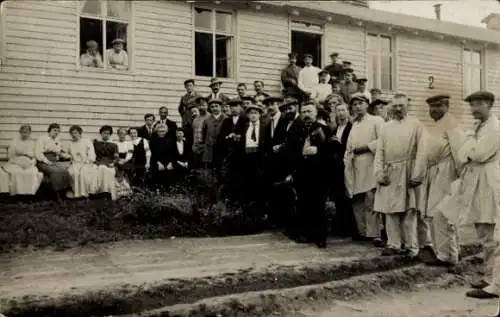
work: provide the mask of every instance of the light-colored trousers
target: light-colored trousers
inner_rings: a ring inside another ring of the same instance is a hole
[[[387,245],[388,248],[397,249],[397,250],[401,249],[401,245],[404,243],[406,248],[410,250],[413,255],[417,255],[419,251],[419,245],[417,229],[419,214],[416,210],[410,210],[405,212],[386,214],[386,228],[388,240]]]
[[[437,211],[432,218],[432,237],[434,250],[438,259],[450,263],[457,264],[459,260],[459,240],[458,231],[455,225],[451,224],[445,216],[439,211]]]
[[[499,281],[500,277],[494,276],[495,266],[495,262],[500,261],[496,258],[500,256],[498,253],[500,252],[498,249],[499,243],[495,238],[495,224],[483,223],[474,223],[475,227],[478,238],[483,250],[482,255],[484,262],[481,267],[481,274],[484,280],[490,284],[494,284]],[[495,272],[499,274],[500,272]]]
[[[371,191],[357,194],[353,196],[352,202],[352,206],[355,219],[358,231],[360,235],[365,237],[372,238],[380,238],[380,235],[382,227],[382,220],[380,214],[373,211],[375,190]]]

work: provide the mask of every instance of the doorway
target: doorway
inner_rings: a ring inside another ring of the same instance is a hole
[[[298,54],[297,63],[298,66],[303,67],[304,63],[303,59],[305,54],[311,54],[313,57],[313,65],[317,67],[322,68],[322,54],[321,50],[322,44],[322,35],[320,34],[291,30],[291,47],[292,51]]]

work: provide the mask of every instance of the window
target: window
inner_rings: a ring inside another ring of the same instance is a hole
[[[384,90],[392,90],[393,88],[394,71],[393,62],[393,40],[391,36],[382,35],[369,33],[367,36],[367,66],[368,86],[371,88],[378,88]]]
[[[131,2],[127,1],[97,0],[85,0],[79,2],[80,8],[79,23],[80,29],[79,40],[79,62],[81,67],[90,68],[95,68],[114,69],[123,71],[129,69],[129,56],[130,48],[128,45],[130,20],[131,18]]]
[[[218,77],[227,78],[234,77],[234,24],[232,12],[228,12],[209,9],[195,8],[194,12],[195,26],[195,76]]]
[[[322,41],[324,29],[322,25],[299,21],[291,20],[291,51],[298,54],[297,66],[304,67],[304,54],[310,54],[313,56],[313,65],[322,68]]]
[[[5,19],[6,15],[6,9],[7,1],[1,1],[0,4],[0,65],[4,63],[3,62],[5,57],[5,29],[6,23]]]
[[[463,55],[463,79],[464,91],[465,95],[468,95],[483,88],[484,78],[484,64],[482,50],[469,48],[464,48]]]

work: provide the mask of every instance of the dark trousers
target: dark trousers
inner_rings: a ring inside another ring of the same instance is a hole
[[[239,199],[245,213],[249,216],[257,220],[263,216],[265,211],[264,204],[264,197],[262,171],[261,167],[262,161],[261,152],[254,152],[252,153],[246,153],[240,157],[239,163],[237,168],[239,171],[238,176],[241,177],[240,183],[237,187]]]
[[[345,188],[343,165],[335,169],[333,173],[332,182],[330,185],[330,190],[329,194],[330,198],[335,204],[335,217],[333,218],[332,229],[332,234],[343,237],[353,237],[357,235],[357,230],[352,207],[352,201],[347,197],[346,186]]]
[[[325,177],[321,177],[326,173],[319,168],[314,161],[308,161],[306,159],[297,173],[295,177],[296,181],[297,199],[297,218],[298,224],[296,225],[299,230],[299,235],[303,236],[308,240],[312,242],[326,242],[327,234],[327,228],[326,201],[328,194],[328,184]]]

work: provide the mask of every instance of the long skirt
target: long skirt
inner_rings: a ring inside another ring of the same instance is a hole
[[[97,165],[97,176],[94,181],[93,185],[91,188],[91,193],[110,193],[112,200],[116,199],[116,188],[115,183],[116,169],[113,167],[109,167],[105,165]]]
[[[9,179],[9,175],[1,166],[0,169],[0,193],[8,193],[10,192]]]
[[[22,168],[21,166],[15,164],[7,163],[4,167],[4,169],[7,173],[9,177],[10,189],[9,191],[11,195],[35,195],[39,188],[42,181],[43,175],[35,166],[31,166],[26,168]]]
[[[48,178],[51,186],[53,190],[57,192],[67,189],[71,187],[71,177],[67,169],[67,165],[63,163],[59,162],[55,162],[50,165],[40,162],[38,162],[37,165],[38,169]]]
[[[74,198],[87,197],[91,194],[95,194],[96,189],[94,185],[98,180],[98,169],[96,165],[90,164],[76,163],[72,163],[68,169],[70,175],[72,180],[72,191],[67,196]]]

